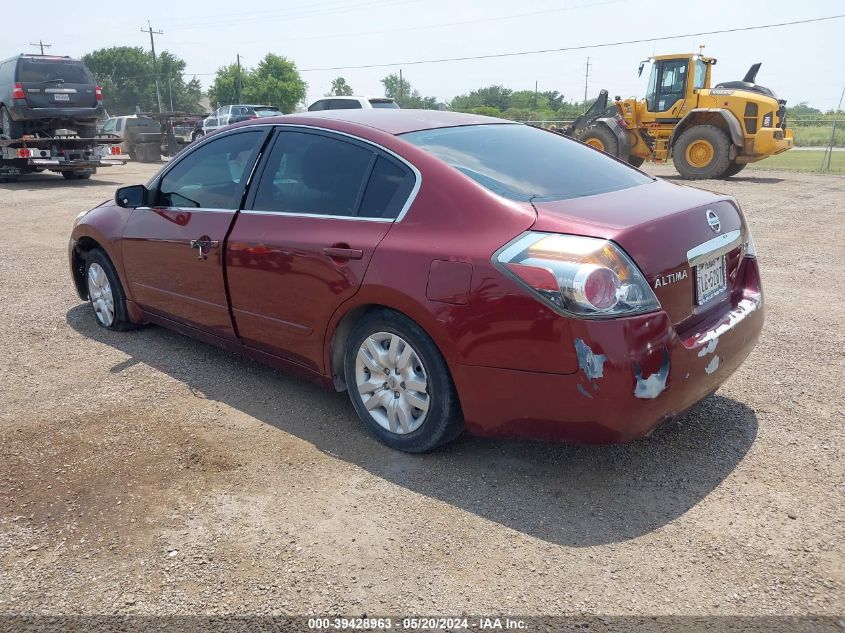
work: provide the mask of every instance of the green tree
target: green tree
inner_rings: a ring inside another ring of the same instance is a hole
[[[416,90],[412,88],[410,82],[404,78],[400,78],[398,74],[391,74],[381,80],[385,90],[385,96],[391,98],[404,108],[421,109],[432,109],[436,107],[437,101],[436,97],[424,97]]]
[[[511,103],[513,92],[512,90],[499,85],[493,85],[491,86],[477,89],[465,95],[461,95],[454,97],[450,105],[453,110],[468,110],[473,108],[482,107],[494,108],[502,112],[511,107]]]
[[[354,94],[354,90],[346,81],[344,77],[337,77],[332,82],[331,91],[325,96],[350,96]]]
[[[237,86],[238,74],[238,65],[234,63],[218,69],[214,80],[208,91],[208,96],[212,109],[216,109],[219,105],[226,105],[235,103],[238,99],[238,90]],[[248,84],[250,72],[246,69],[242,67],[241,72],[242,88],[247,82]]]
[[[103,87],[105,108],[113,115],[134,113],[136,106],[143,111],[158,111],[158,105],[156,96],[154,67],[151,53],[140,47],[128,47],[124,46],[96,50],[83,56],[83,60],[91,71],[99,85]],[[159,83],[163,107],[169,110],[171,91],[174,109],[180,110],[195,111],[199,108],[199,100],[201,96],[201,87],[197,78],[184,82],[185,61],[165,50],[158,56]]]
[[[273,54],[269,52],[252,72],[244,79],[243,101],[277,106],[286,114],[294,111],[298,103],[305,99],[307,85],[302,79],[293,62],[283,57]]]

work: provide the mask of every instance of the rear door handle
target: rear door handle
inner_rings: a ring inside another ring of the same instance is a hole
[[[219,246],[219,241],[201,238],[202,239],[190,240],[190,247],[193,249],[197,249],[198,253],[198,260],[205,260],[207,257],[207,253],[205,249],[215,248]]]
[[[322,249],[323,254],[332,259],[339,260],[353,260],[351,259],[359,260],[363,258],[363,251],[360,249],[356,249],[345,247],[327,247]]]

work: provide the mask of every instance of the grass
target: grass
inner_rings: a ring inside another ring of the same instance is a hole
[[[748,169],[764,169],[798,171],[820,171],[824,154],[824,150],[817,150],[799,151],[792,150],[767,158],[761,161],[749,164]],[[845,174],[845,151],[833,152],[829,171],[823,173]]]

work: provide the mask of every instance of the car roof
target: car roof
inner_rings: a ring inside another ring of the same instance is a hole
[[[346,110],[330,110],[302,113],[270,118],[262,119],[263,125],[271,122],[311,124],[318,125],[327,121],[343,122],[367,126],[394,135],[429,129],[488,124],[515,124],[511,121],[479,115],[435,110],[393,109],[350,109]]]

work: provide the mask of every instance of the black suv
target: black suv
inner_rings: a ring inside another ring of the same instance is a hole
[[[52,134],[59,129],[75,130],[79,136],[87,138],[95,136],[97,119],[102,117],[103,110],[101,89],[95,83],[91,74],[83,62],[66,57],[22,54],[0,62],[0,133],[12,138],[19,138],[23,135],[44,132]]]

